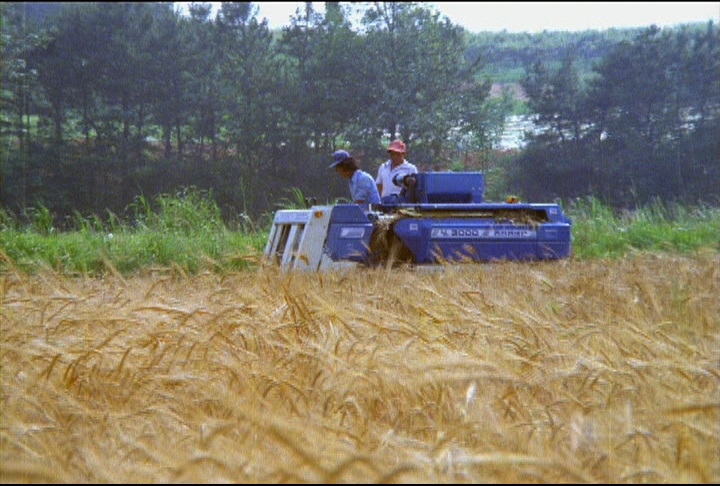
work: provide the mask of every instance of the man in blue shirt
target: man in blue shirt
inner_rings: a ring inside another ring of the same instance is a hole
[[[342,177],[349,179],[349,185],[352,201],[357,204],[363,205],[367,209],[370,204],[380,204],[380,198],[376,183],[371,175],[361,170],[357,162],[350,155],[346,150],[338,150],[333,153],[334,162],[328,168],[335,168],[338,174]]]

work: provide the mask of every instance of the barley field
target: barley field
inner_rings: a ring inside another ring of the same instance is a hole
[[[282,273],[270,267],[224,275],[209,273],[190,275],[171,269],[133,276],[65,277],[48,270],[31,276],[11,270],[1,275],[2,387],[0,479],[4,483],[226,482],[247,483],[508,483],[720,483],[720,267],[717,250],[686,255],[639,253],[623,258],[527,263],[510,262],[448,266],[433,271],[373,269],[307,274]]]

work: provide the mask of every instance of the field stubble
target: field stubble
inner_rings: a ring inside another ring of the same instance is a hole
[[[229,275],[172,273],[150,276],[69,279],[50,272],[32,276],[9,272],[2,276],[2,406],[0,479],[4,482],[374,482],[430,483],[535,482],[720,482],[720,321],[718,253],[688,256],[641,254],[618,260],[462,265],[433,272],[382,269],[314,274],[282,274],[272,268]]]

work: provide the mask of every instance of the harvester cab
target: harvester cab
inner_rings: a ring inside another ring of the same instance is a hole
[[[420,172],[393,182],[402,188],[401,194],[383,198],[382,202],[365,208],[356,204],[314,205],[305,210],[280,210],[276,212],[264,252],[264,259],[285,269],[320,270],[345,267],[408,264],[424,265],[501,260],[543,260],[567,258],[571,252],[571,221],[557,204],[533,204],[517,202],[483,202],[484,176],[478,172]]]

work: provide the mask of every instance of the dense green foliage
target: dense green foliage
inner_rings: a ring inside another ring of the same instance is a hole
[[[294,18],[292,25],[275,34],[257,18],[257,8],[251,3],[225,3],[213,19],[208,4],[191,5],[189,16],[183,16],[169,3],[69,3],[41,17],[23,3],[3,4],[3,116],[3,207],[21,215],[28,208],[46,206],[58,221],[74,211],[96,214],[106,209],[119,213],[138,194],[150,196],[190,185],[212,190],[225,217],[240,212],[256,217],[272,207],[288,187],[297,187],[304,193],[329,199],[345,195],[346,185],[327,168],[329,155],[337,146],[349,147],[371,173],[387,156],[384,149],[392,136],[405,139],[417,164],[440,163],[448,133],[487,101],[489,82],[474,80],[480,68],[476,60],[465,60],[464,30],[447,22],[420,3],[373,3],[364,6],[363,34],[353,28],[340,6],[332,3],[323,17],[309,6]]]
[[[593,197],[574,201],[567,211],[573,220],[573,255],[578,258],[599,257],[619,257],[635,251],[663,251],[687,253],[704,248],[720,249],[720,211],[717,207],[701,206],[691,208],[676,204],[664,204],[658,200],[648,205],[632,211],[615,211]]]
[[[126,221],[116,217],[108,217],[109,223],[104,223],[98,218],[86,218],[76,215],[71,224],[73,229],[69,231],[56,231],[48,219],[46,210],[38,211],[33,220],[25,226],[3,212],[0,233],[0,244],[4,252],[0,266],[7,268],[9,264],[24,271],[34,271],[47,267],[69,274],[96,274],[110,271],[119,273],[163,271],[173,268],[189,273],[205,270],[225,271],[246,268],[256,260],[256,253],[261,253],[268,232],[256,231],[249,223],[230,228],[224,223],[212,195],[195,190],[186,190],[174,196],[160,195],[151,203],[140,197],[132,205],[132,219]]]
[[[657,198],[688,203],[704,202],[717,204],[720,195],[720,30],[709,23],[704,29],[681,28],[673,32],[652,27],[642,31],[630,41],[625,40],[612,47],[596,64],[590,79],[582,79],[576,66],[576,57],[568,56],[555,71],[538,59],[528,69],[523,85],[529,97],[529,107],[542,131],[530,137],[530,144],[514,165],[511,177],[520,192],[530,199],[547,196],[549,191],[562,198],[596,195],[613,207],[631,207],[648,204]]]
[[[122,275],[176,272],[191,274],[201,271],[226,272],[255,268],[261,258],[269,231],[269,224],[262,226],[247,223],[230,228],[221,219],[219,210],[211,195],[194,190],[186,190],[174,196],[160,195],[151,203],[141,198],[132,205],[133,218],[127,221],[114,217],[108,218],[111,223],[102,223],[99,218],[74,218],[72,231],[57,232],[49,220],[46,210],[39,210],[30,223],[20,223],[5,213],[0,213],[0,271],[16,270],[31,273],[47,268],[69,275],[96,275],[110,272]],[[658,202],[635,211],[618,213],[594,198],[575,200],[566,211],[573,221],[572,258],[621,257],[634,251],[651,251],[687,253],[707,248],[720,252],[720,209],[709,207],[689,208],[677,205],[666,206]],[[286,199],[288,207],[294,207],[294,201]]]
[[[226,224],[261,219],[294,189],[325,202],[347,195],[346,183],[326,168],[334,148],[349,148],[371,174],[386,157],[384,148],[393,136],[406,140],[410,159],[422,170],[482,170],[487,174],[489,199],[513,193],[533,202],[594,196],[615,208],[638,207],[657,199],[691,205],[716,204],[720,198],[720,81],[720,30],[715,24],[599,32],[523,34],[470,34],[435,12],[430,4],[409,2],[328,3],[322,16],[308,3],[287,28],[271,32],[252,3],[225,3],[213,18],[208,4],[193,4],[184,16],[169,3],[2,3],[1,206],[14,219],[33,222],[40,211],[59,230],[71,229],[77,214],[126,218],[135,201],[192,186],[211,193]],[[537,126],[526,149],[509,155],[495,150],[508,114],[522,112],[534,117]],[[492,85],[514,89],[491,96]],[[362,18],[356,26],[348,19]]]

